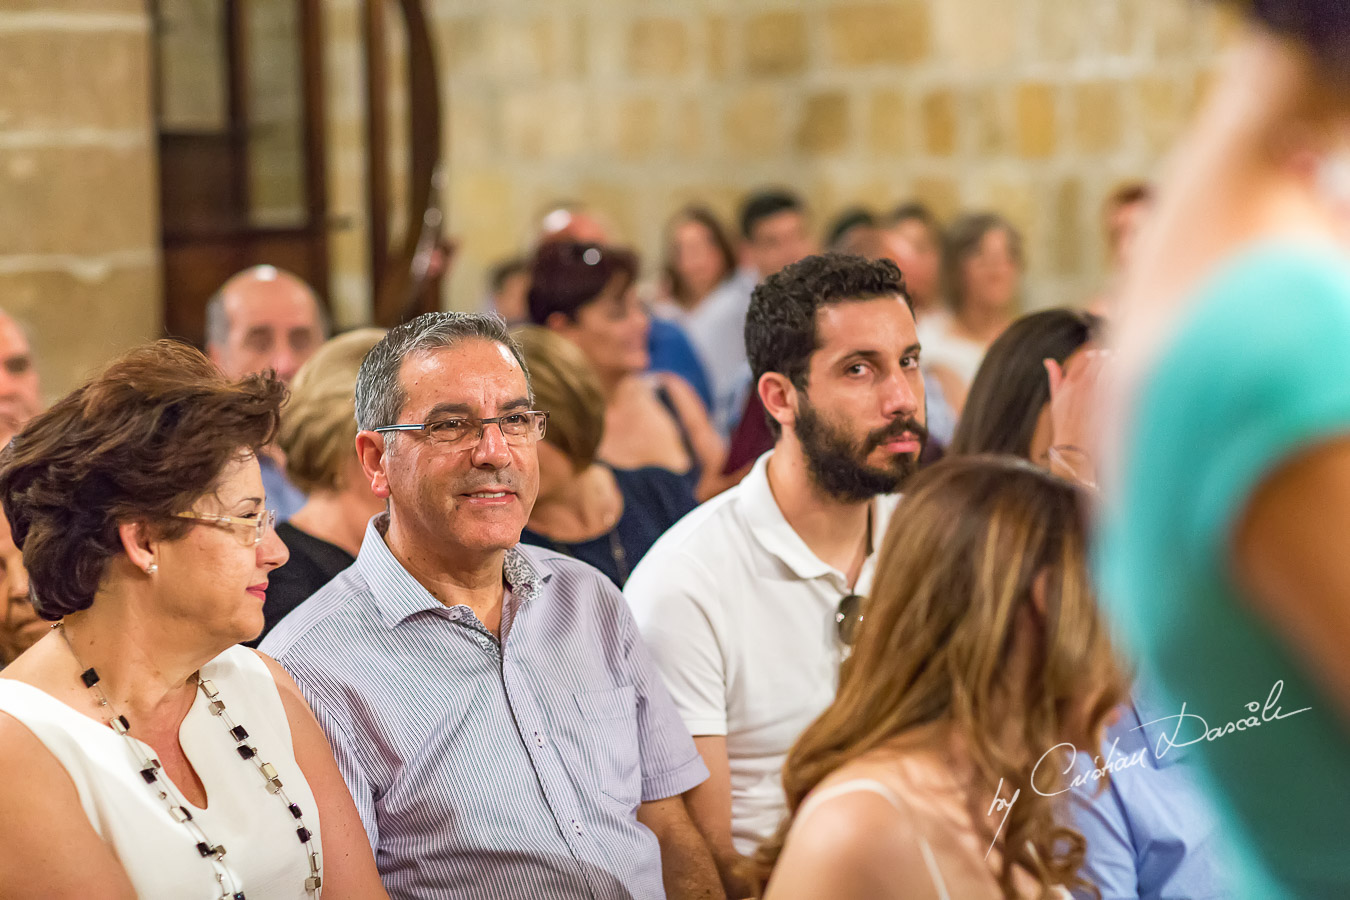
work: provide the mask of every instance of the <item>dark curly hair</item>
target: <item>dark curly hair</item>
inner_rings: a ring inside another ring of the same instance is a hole
[[[54,620],[91,606],[109,560],[123,552],[118,532],[119,524],[136,520],[152,524],[165,540],[182,537],[190,523],[173,517],[210,491],[227,463],[242,451],[255,451],[272,440],[286,388],[271,375],[254,375],[232,384],[198,349],[165,339],[128,352],[31,422],[0,454],[0,499],[28,571],[35,610],[45,619]]]
[[[825,306],[846,302],[867,300],[898,295],[911,305],[902,274],[894,262],[836,253],[826,253],[807,257],[780,270],[754,289],[746,318],[743,337],[755,384],[766,371],[784,374],[800,391],[805,389],[810,357],[818,347],[817,311]],[[776,436],[779,432],[778,422],[769,419]]]

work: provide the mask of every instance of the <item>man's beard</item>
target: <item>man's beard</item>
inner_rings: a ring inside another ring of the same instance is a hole
[[[894,454],[885,467],[870,466],[866,460],[873,450],[907,432],[915,436],[922,448],[927,438],[927,430],[917,420],[909,417],[897,418],[888,425],[869,434],[858,444],[823,418],[803,395],[796,411],[795,433],[802,448],[808,471],[819,488],[831,497],[841,502],[862,502],[880,494],[895,493],[918,466],[918,454]]]

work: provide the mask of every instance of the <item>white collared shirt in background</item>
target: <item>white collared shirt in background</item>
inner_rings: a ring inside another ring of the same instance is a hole
[[[843,573],[821,561],[789,525],[773,496],[766,474],[771,452],[759,458],[744,481],[688,514],[656,543],[634,570],[624,590],[645,640],[687,727],[693,735],[725,735],[730,766],[733,840],[738,851],[746,855],[774,831],[786,809],[780,774],[786,754],[797,738],[834,698],[844,649],[836,635],[835,613],[840,599],[850,593],[867,594],[873,578],[876,554],[869,556],[852,591]],[[899,495],[885,495],[874,500],[873,547],[879,546]]]

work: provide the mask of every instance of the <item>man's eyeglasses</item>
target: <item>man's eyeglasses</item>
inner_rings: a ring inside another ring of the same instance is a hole
[[[849,593],[840,600],[836,609],[835,620],[838,638],[846,647],[852,647],[857,637],[858,629],[864,618],[862,609],[865,598],[861,595]]]
[[[175,513],[174,517],[196,521],[228,528],[237,534],[246,535],[248,546],[256,547],[275,525],[276,515],[275,510],[263,509],[257,517],[237,517],[196,513],[191,511]],[[242,531],[238,526],[247,526],[247,532]]]
[[[421,431],[430,442],[452,449],[465,449],[475,446],[481,441],[485,427],[492,424],[497,425],[507,443],[519,445],[536,442],[544,436],[549,413],[545,411],[529,410],[490,418],[450,417],[418,424],[401,424],[379,427],[372,430],[381,433],[403,431]]]

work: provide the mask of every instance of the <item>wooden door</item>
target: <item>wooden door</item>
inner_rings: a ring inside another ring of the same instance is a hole
[[[205,306],[212,293],[233,273],[254,264],[272,264],[292,271],[312,285],[321,299],[327,297],[328,267],[323,136],[323,100],[319,0],[155,0],[156,108],[160,160],[165,332],[200,344],[204,337]]]

